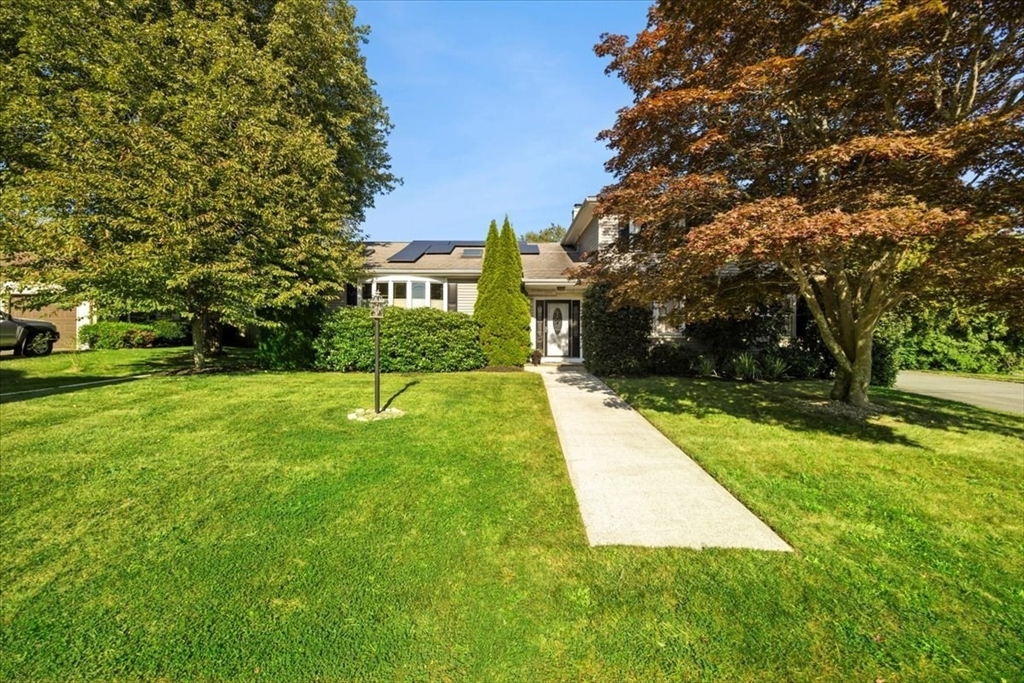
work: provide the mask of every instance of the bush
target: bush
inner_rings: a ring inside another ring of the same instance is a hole
[[[159,320],[148,324],[155,334],[157,344],[168,345],[183,344],[187,342],[189,335],[184,323],[180,321],[166,320]]]
[[[447,372],[475,370],[487,363],[480,341],[480,325],[468,315],[429,308],[405,309],[388,307],[381,322],[381,371],[386,372]],[[369,309],[362,307],[344,307],[333,312],[324,319],[320,334],[313,343],[316,355],[315,366],[320,369],[339,371],[373,371],[374,364],[373,324]]]
[[[761,378],[761,370],[757,358],[753,353],[745,351],[732,358],[729,364],[731,368],[733,376],[738,380],[753,381]]]
[[[714,355],[717,364],[723,366],[740,353],[762,349],[776,349],[788,331],[789,314],[785,307],[764,305],[752,310],[749,317],[741,319],[716,319],[704,322],[689,324],[686,329],[688,337],[705,352]]]
[[[901,366],[910,369],[928,369],[978,373],[1012,372],[1024,366],[1024,335],[1009,327],[1006,314],[992,313],[980,308],[965,308],[948,303],[905,313],[907,329],[901,350]]]
[[[187,335],[182,324],[171,321],[160,321],[152,324],[120,322],[99,322],[83,326],[78,332],[78,343],[87,345],[92,349],[111,349],[140,348],[158,346],[169,346],[184,343]]]
[[[718,376],[716,362],[714,356],[709,354],[703,354],[698,357],[694,367],[699,377],[705,377],[709,378]]]
[[[305,370],[314,368],[316,361],[315,341],[320,332],[326,309],[322,303],[316,303],[277,313],[276,317],[280,326],[261,329],[258,336],[254,357],[256,364],[265,369],[286,371]]]
[[[789,368],[788,363],[784,357],[776,351],[763,357],[760,362],[761,372],[763,378],[771,381],[777,381],[784,378]]]
[[[657,375],[674,376],[686,376],[695,374],[695,370],[698,354],[693,350],[677,344],[666,343],[656,345],[650,349],[648,365],[650,372]]]
[[[590,371],[599,375],[633,376],[642,374],[646,371],[652,321],[652,313],[649,307],[626,306],[613,308],[609,299],[609,286],[605,284],[590,285],[584,294],[581,316],[581,334],[584,346],[585,364]]]
[[[788,375],[795,379],[829,379],[834,377],[837,366],[837,362],[822,340],[816,323],[812,320],[808,323],[806,337],[791,342],[789,346],[780,349],[780,354],[789,366]],[[892,387],[899,371],[904,327],[900,320],[891,317],[882,321],[876,329],[873,342],[872,355],[872,386]]]

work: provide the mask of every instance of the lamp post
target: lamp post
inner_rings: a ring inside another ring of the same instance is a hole
[[[375,405],[375,414],[380,414],[380,322],[383,316],[384,309],[386,305],[386,301],[381,297],[379,292],[375,292],[369,302],[371,314],[374,323],[375,373],[374,395]]]

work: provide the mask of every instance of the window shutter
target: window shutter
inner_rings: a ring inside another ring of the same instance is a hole
[[[543,353],[546,352],[544,341],[546,328],[545,305],[543,301],[536,302],[536,313],[535,317],[536,321],[535,348]]]

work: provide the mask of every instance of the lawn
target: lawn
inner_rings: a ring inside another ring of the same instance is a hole
[[[191,364],[190,348],[169,348],[88,351],[84,352],[59,352],[46,357],[26,358],[7,356],[0,358],[0,401],[3,394],[47,389],[66,385],[108,380],[184,367]]]
[[[547,681],[768,680],[870,681],[1019,680],[1024,673],[1022,430],[1010,416],[890,392],[878,395],[903,411],[862,424],[811,412],[799,402],[804,389],[674,380],[616,383],[623,392],[795,546],[797,553],[587,547],[539,377],[527,373],[384,376],[382,396],[407,416],[371,424],[350,422],[345,414],[372,401],[372,378],[360,375],[256,373],[163,377],[19,400],[0,405],[0,679],[7,681]]]

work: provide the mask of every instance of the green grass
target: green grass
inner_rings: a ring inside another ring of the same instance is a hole
[[[112,379],[187,366],[191,363],[189,348],[154,348],[153,349],[109,350],[55,353],[49,356],[30,358],[3,357],[0,361],[0,394],[50,388],[73,384]]]
[[[959,377],[1019,383],[1024,383],[1024,370],[1014,372],[1000,373],[972,373],[955,371],[935,370],[926,369],[922,370],[914,370],[917,372],[923,372],[931,374]]]
[[[0,401],[4,400],[4,394],[60,388],[70,385],[111,380],[137,375],[156,373],[192,367],[191,348],[172,347],[161,348],[83,351],[55,353],[49,356],[30,358],[6,356],[0,359]],[[217,359],[219,365],[230,367],[245,363],[251,356],[251,350],[240,348],[227,348],[223,356]]]
[[[372,376],[257,373],[156,378],[22,400],[0,406],[0,681],[558,681],[759,680],[874,681],[1019,680],[1024,673],[1022,555],[1021,428],[1009,416],[888,392],[908,412],[859,424],[805,414],[796,389],[679,380],[616,383],[659,426],[705,464],[799,550],[792,554],[715,550],[588,548],[539,377],[526,373],[383,377],[383,397],[408,415],[376,423],[350,423],[345,414],[372,401]]]

